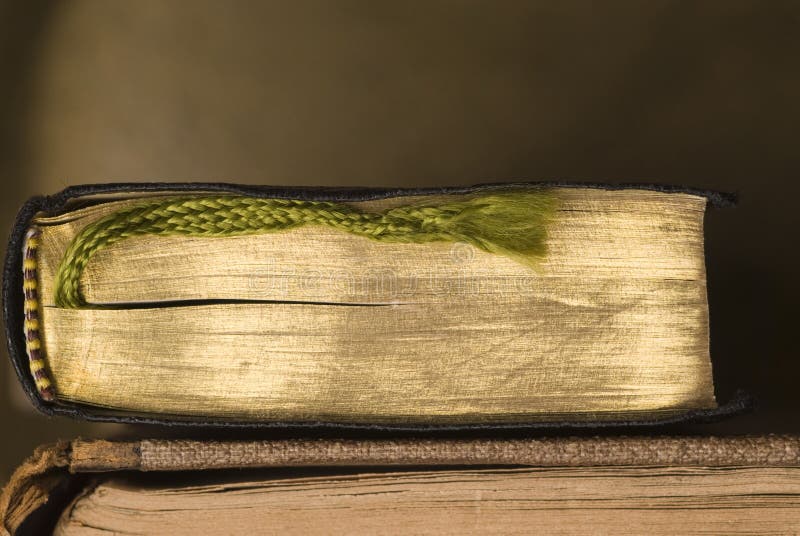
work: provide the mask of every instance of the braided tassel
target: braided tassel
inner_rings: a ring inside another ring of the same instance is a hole
[[[448,203],[435,204],[423,203],[404,206],[377,213],[363,212],[345,204],[328,202],[282,199],[266,199],[236,196],[176,198],[147,202],[115,212],[87,226],[71,242],[57,271],[55,302],[58,307],[75,308],[87,305],[80,291],[80,277],[91,257],[98,251],[128,237],[144,235],[174,235],[220,237],[274,232],[304,225],[323,225],[382,242],[421,243],[441,241],[464,242],[484,251],[509,257],[525,265],[533,265],[544,256],[546,247],[546,226],[556,210],[556,198],[550,190],[516,190],[490,193]]]

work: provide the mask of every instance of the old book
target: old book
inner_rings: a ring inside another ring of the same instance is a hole
[[[226,442],[147,440],[134,442],[78,441],[42,448],[17,471],[0,498],[0,520],[10,534],[42,533],[55,527],[55,534],[289,534],[486,534],[645,534],[796,533],[800,528],[800,438],[788,436],[755,437],[614,437],[499,440],[346,440]]]
[[[429,190],[319,190],[164,184],[85,187],[28,203],[21,213],[6,265],[5,310],[12,354],[23,382],[44,410],[96,418],[214,423],[374,426],[507,426],[564,423],[658,422],[717,412],[709,351],[703,225],[710,194],[664,188],[529,184]]]

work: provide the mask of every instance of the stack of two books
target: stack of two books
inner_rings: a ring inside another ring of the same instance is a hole
[[[670,187],[529,183],[421,190],[256,188],[222,184],[125,184],[76,187],[28,202],[19,214],[7,254],[3,292],[9,350],[18,376],[35,405],[46,413],[102,421],[169,425],[188,438],[201,428],[204,439],[78,440],[41,447],[14,475],[0,498],[3,529],[10,533],[53,531],[58,534],[337,533],[661,533],[790,532],[800,530],[800,438],[784,436],[724,437],[645,435],[663,425],[721,418],[745,409],[745,398],[716,404],[710,355],[703,227],[706,207],[730,204],[726,195]]]

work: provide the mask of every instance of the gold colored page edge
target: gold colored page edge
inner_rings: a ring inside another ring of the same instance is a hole
[[[29,358],[31,373],[34,378],[37,389],[45,400],[52,401],[56,399],[56,393],[52,373],[47,369],[48,362],[45,350],[40,316],[36,317],[37,322],[29,332],[28,317],[30,312],[35,311],[39,316],[43,302],[38,295],[30,303],[26,296],[25,304],[26,320],[26,349]],[[40,280],[41,276],[37,269],[37,249],[40,244],[40,230],[34,227],[30,231],[26,242],[25,259],[32,262],[27,264],[32,270],[31,286],[34,292],[41,292]],[[611,412],[609,415],[594,413],[585,414],[583,420],[612,420],[628,415],[624,413]],[[132,201],[132,199],[112,201],[98,205],[104,210],[109,210],[111,205],[121,205]],[[669,416],[679,414],[693,408],[671,408],[661,413]],[[70,214],[74,217],[76,213],[86,212],[98,210],[98,206],[84,208],[80,209]],[[552,415],[548,420],[557,421],[573,414]],[[35,220],[44,226],[50,223],[47,219],[40,216]],[[387,200],[368,202],[377,204],[391,203],[391,198]],[[53,219],[64,218],[63,214]],[[708,311],[706,307],[706,324],[708,316]],[[717,407],[716,403],[708,408]],[[403,198],[394,198],[399,202]],[[715,398],[712,390],[712,400]]]

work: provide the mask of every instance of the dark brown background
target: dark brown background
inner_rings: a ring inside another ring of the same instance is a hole
[[[0,174],[2,178],[2,225],[7,229],[17,206],[31,194],[53,192],[72,183],[123,180],[218,180],[278,184],[357,185],[448,185],[524,179],[561,179],[622,182],[646,180],[741,192],[740,208],[712,213],[707,221],[713,356],[720,400],[740,386],[761,397],[761,411],[723,424],[687,430],[733,432],[800,431],[797,335],[798,132],[800,84],[800,3],[772,1],[588,1],[525,2],[411,1],[227,2],[93,1],[0,3]],[[163,433],[151,428],[130,429],[40,417],[32,412],[4,363],[2,373],[0,479],[38,443],[60,437]]]

